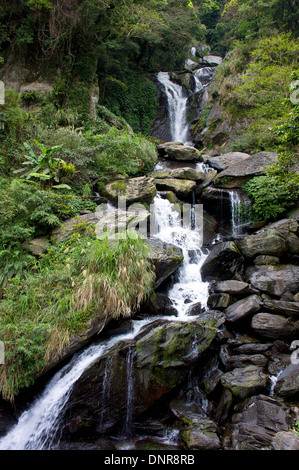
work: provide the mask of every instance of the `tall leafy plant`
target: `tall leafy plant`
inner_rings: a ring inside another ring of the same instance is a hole
[[[55,146],[48,148],[44,146],[35,139],[34,140],[35,144],[40,148],[41,152],[38,156],[30,145],[26,142],[23,144],[28,152],[27,159],[23,164],[26,167],[14,171],[15,174],[20,174],[27,179],[37,178],[42,182],[48,182],[53,188],[62,189],[70,189],[69,185],[53,185],[53,182],[59,183],[61,176],[68,174],[74,174],[75,169],[73,165],[67,163],[63,160],[54,156],[55,151],[62,149],[61,146]]]

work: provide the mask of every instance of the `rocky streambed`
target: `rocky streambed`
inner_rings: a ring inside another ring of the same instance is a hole
[[[156,267],[157,278],[155,292],[133,320],[114,321],[108,318],[104,324],[95,319],[81,338],[74,338],[71,346],[61,359],[69,357],[88,343],[96,333],[102,331],[92,348],[99,348],[83,354],[92,360],[70,379],[71,386],[55,405],[49,416],[51,430],[41,431],[42,440],[25,440],[24,448],[95,449],[169,449],[216,450],[299,449],[299,437],[297,432],[299,385],[298,345],[299,331],[299,224],[297,218],[286,218],[256,229],[251,220],[237,237],[233,237],[228,229],[232,224],[230,199],[217,192],[217,178],[223,167],[215,169],[197,153],[179,165],[182,149],[180,144],[175,144],[181,152],[165,157],[165,144],[160,150],[163,158],[153,173],[135,180],[121,180],[124,184],[108,185],[104,193],[112,201],[124,194],[133,204],[153,201],[158,196],[171,205],[191,201],[204,204],[203,247],[198,262],[193,251],[161,239],[149,239],[151,258]],[[205,297],[194,298],[186,292],[182,302],[186,305],[182,317],[174,300],[183,287],[182,272],[192,277],[196,271],[196,286],[205,287]],[[49,406],[47,395],[56,388],[61,389],[65,374],[71,373],[82,361],[79,356],[73,367],[69,367],[44,393],[36,406],[42,415]],[[88,213],[81,216],[87,224],[100,224],[113,214],[111,209]],[[25,434],[20,421],[0,442],[3,447],[17,441],[16,436]],[[75,228],[74,221],[70,220],[51,234],[58,238],[69,236]],[[128,221],[132,221],[132,213],[126,206],[123,213],[119,214],[122,229],[128,228]],[[214,211],[215,191],[218,195],[217,206],[223,205],[226,223],[221,225],[220,214]],[[147,228],[151,215],[145,204],[142,212],[138,212],[139,222],[146,221]],[[3,435],[13,420],[2,407]],[[27,429],[34,435],[36,422],[26,423]],[[231,162],[232,154],[219,160]],[[213,198],[206,197],[214,192]],[[173,286],[180,288],[173,292]]]
[[[277,159],[276,153],[262,152],[252,155],[233,152],[211,156],[203,154],[187,142],[164,142],[157,149],[160,160],[151,173],[137,178],[120,178],[107,184],[101,195],[103,202],[94,214],[87,211],[79,217],[69,220],[49,235],[54,239],[68,238],[78,225],[95,226],[98,234],[110,228],[120,231],[138,228],[149,244],[149,257],[156,271],[155,290],[133,319],[116,321],[99,315],[92,318],[82,335],[71,338],[70,343],[58,359],[39,375],[52,378],[24,413],[26,397],[19,403],[19,412],[13,414],[6,404],[0,403],[0,449],[64,449],[107,450],[122,449],[143,450],[166,449],[193,450],[298,450],[299,392],[299,257],[299,226],[297,210],[288,218],[269,224],[255,222],[250,213],[250,202],[241,189],[245,182],[260,174]],[[48,239],[38,239],[30,242],[27,248],[38,256],[47,250]],[[185,231],[173,211],[175,207],[183,211],[188,206],[191,224]],[[196,206],[201,208],[202,224],[198,227],[191,222]],[[194,81],[194,73],[173,77],[177,82]],[[176,97],[177,104],[191,102],[184,92]],[[169,76],[164,74],[161,79],[170,90]],[[150,237],[154,218],[157,236]],[[211,74],[211,69],[200,75],[201,79]],[[184,121],[183,135],[190,137]],[[173,120],[175,132],[181,131]],[[200,97],[208,92],[202,87]],[[116,207],[120,200],[127,201]]]

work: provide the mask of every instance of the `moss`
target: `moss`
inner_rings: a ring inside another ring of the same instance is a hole
[[[112,187],[112,189],[120,193],[125,193],[127,186],[127,185],[124,181],[120,180],[121,181],[114,182],[111,187]]]

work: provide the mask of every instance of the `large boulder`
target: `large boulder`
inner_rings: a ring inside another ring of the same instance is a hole
[[[203,281],[209,281],[216,280],[220,281],[224,280],[233,279],[241,280],[244,268],[244,259],[234,242],[224,242],[215,246],[211,251],[205,260],[201,268],[201,273]]]
[[[124,180],[125,179],[114,181],[106,185],[103,192],[105,196],[114,201],[117,201],[119,197],[126,199],[127,204],[130,204],[138,202],[144,202],[148,203],[152,202],[156,195],[156,191],[155,180],[150,177],[141,176],[143,177],[132,178]]]
[[[240,320],[251,314],[255,313],[259,311],[261,306],[262,300],[258,295],[252,295],[238,301],[229,306],[225,311],[227,321],[231,322],[235,322]]]
[[[273,440],[278,433],[288,431],[288,417],[286,411],[280,402],[264,395],[250,397],[246,402],[240,411],[232,416],[231,435],[231,448],[234,450],[270,450]]]
[[[261,175],[273,164],[277,161],[277,154],[274,152],[259,152],[247,158],[239,163],[231,165],[223,171],[219,173],[215,180],[215,185],[227,188],[232,188],[241,187],[249,180],[255,176]]]
[[[277,266],[260,266],[248,271],[247,280],[254,287],[264,292],[274,296],[280,297],[286,292],[297,293],[299,280],[299,266],[293,265],[279,265]]]
[[[159,191],[172,191],[180,199],[190,199],[192,196],[192,192],[196,187],[196,182],[192,180],[179,179],[173,178],[167,178],[163,179],[156,179],[156,186]]]
[[[97,207],[97,212],[85,214],[68,219],[59,227],[52,230],[51,235],[55,241],[67,239],[71,237],[76,232],[81,232],[90,227],[94,226],[97,238],[101,238],[107,234],[107,233],[113,235],[127,230],[138,229],[141,235],[146,236],[147,234],[147,221],[150,215],[148,210],[142,204],[133,205],[126,210],[120,209],[116,211],[108,209],[106,204]]]
[[[239,296],[245,295],[251,293],[251,290],[249,284],[242,281],[232,280],[229,280],[225,281],[221,281],[210,284],[213,291],[213,292],[224,293],[231,294],[229,295],[235,296]]]
[[[288,250],[291,254],[299,255],[299,224],[297,220],[293,219],[282,219],[265,227],[257,233],[264,234],[269,231],[275,231],[283,237],[287,244]]]
[[[275,450],[284,450],[288,451],[293,450],[299,450],[299,434],[295,431],[279,431],[275,436],[272,442],[272,449]]]
[[[193,162],[194,161],[203,161],[203,156],[202,158],[200,151],[195,148],[191,146],[188,146],[178,142],[169,142],[167,143],[161,144],[157,146],[157,150],[159,155],[164,158],[167,158],[172,160],[185,161]]]
[[[288,245],[284,237],[279,233],[275,230],[265,230],[253,235],[246,236],[241,240],[237,242],[238,247],[244,256],[250,258],[261,255],[266,255],[275,256],[279,257],[286,253],[288,249]]]
[[[230,167],[230,166],[238,164],[244,160],[245,160],[250,157],[250,155],[246,153],[238,152],[228,152],[228,153],[221,155],[207,158],[207,162],[210,166],[219,171],[223,171]]]
[[[221,380],[222,385],[230,390],[231,390],[232,394],[238,398],[243,400],[245,398],[260,392],[264,392],[268,389],[267,382],[267,377],[262,368],[254,365],[250,365],[246,367],[238,367],[222,375]]]
[[[295,322],[291,321],[292,320],[281,315],[276,315],[268,313],[261,312],[253,316],[251,326],[255,333],[264,337],[272,339],[285,338],[295,337],[299,330],[299,321]]]
[[[174,245],[167,243],[161,241],[157,239],[149,239],[145,242],[149,245],[149,252],[148,257],[153,265],[155,269],[156,279],[155,288],[159,287],[170,275],[176,271],[181,264],[184,258],[182,249]]]

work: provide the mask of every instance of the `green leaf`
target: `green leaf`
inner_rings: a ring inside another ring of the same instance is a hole
[[[64,189],[71,190],[71,187],[69,185],[65,184],[58,184],[60,185],[55,185],[51,188],[56,189]]]

